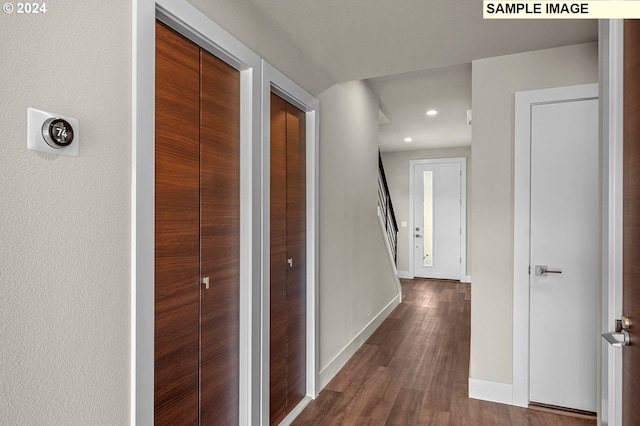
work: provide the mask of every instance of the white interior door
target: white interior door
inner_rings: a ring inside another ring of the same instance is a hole
[[[417,277],[448,279],[461,279],[461,207],[462,203],[461,186],[461,162],[456,162],[418,164],[414,166],[413,186],[414,214],[413,251],[414,261],[413,275]]]
[[[598,126],[598,100],[591,98],[537,104],[531,106],[531,215],[530,238],[530,391],[529,397],[532,402],[595,412],[597,407],[596,382],[597,378],[598,324],[597,314],[600,271],[600,248]]]

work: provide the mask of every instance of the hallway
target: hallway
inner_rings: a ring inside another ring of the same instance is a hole
[[[595,420],[577,418],[467,398],[468,388],[470,324],[470,285],[457,282],[415,279],[402,281],[403,301],[320,394],[316,400],[311,402],[293,424],[298,425],[511,425],[596,425]]]

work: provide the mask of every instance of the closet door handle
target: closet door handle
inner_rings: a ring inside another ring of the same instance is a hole
[[[290,268],[293,267],[293,260],[292,258],[288,258],[287,261],[288,265]]]
[[[203,277],[201,281],[201,284],[204,284],[206,290],[210,289],[209,288],[209,277]]]

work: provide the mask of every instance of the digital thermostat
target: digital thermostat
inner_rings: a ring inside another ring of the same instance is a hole
[[[77,119],[43,111],[32,108],[28,108],[28,122],[27,141],[28,148],[32,150],[54,154],[73,156],[78,156],[79,150],[79,124]]]
[[[42,134],[47,144],[54,148],[61,148],[69,146],[73,142],[74,132],[73,128],[69,122],[61,118],[51,118],[46,120],[42,128]]]

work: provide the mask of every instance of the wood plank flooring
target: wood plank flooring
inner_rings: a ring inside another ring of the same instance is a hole
[[[403,301],[318,396],[316,400],[311,402],[292,425],[472,425],[524,425],[596,425],[595,419],[585,419],[477,400],[468,398],[469,347],[470,335],[470,288],[468,284],[448,281],[424,280],[402,280]]]

